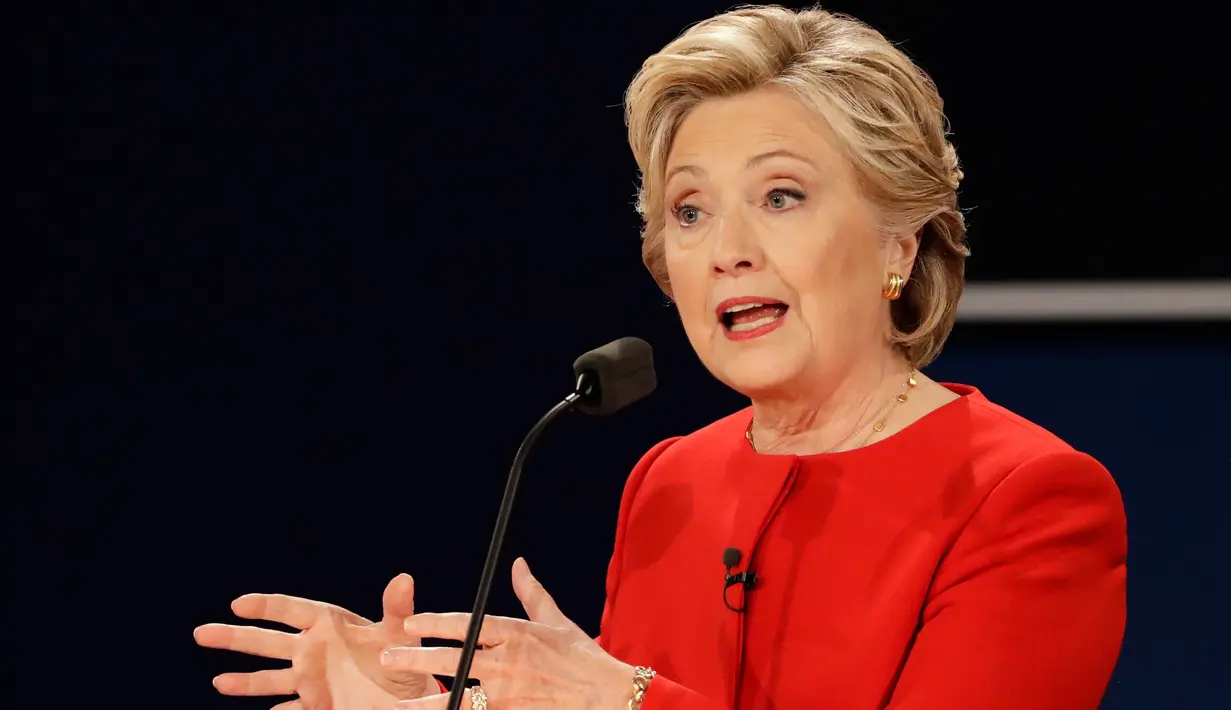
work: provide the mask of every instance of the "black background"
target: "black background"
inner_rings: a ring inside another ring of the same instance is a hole
[[[21,244],[13,348],[26,364],[16,371],[15,476],[3,503],[14,609],[5,622],[27,671],[23,703],[83,702],[110,707],[246,708],[273,704],[216,697],[210,676],[256,664],[192,646],[192,626],[228,618],[228,600],[245,591],[277,591],[319,598],[377,615],[382,585],[399,570],[416,575],[420,609],[468,610],[509,461],[525,429],[571,387],[571,359],[623,334],[654,342],[662,386],[652,399],[605,422],[570,417],[549,430],[530,462],[505,556],[524,555],[570,615],[595,630],[620,489],[631,464],[655,441],[696,428],[743,404],[704,373],[639,259],[634,166],[624,141],[620,98],[640,62],[689,24],[725,7],[683,1],[668,3],[390,5],[57,4],[28,36],[36,166],[17,196],[36,226]],[[832,4],[874,24],[933,73],[945,98],[967,177],[973,280],[1231,278],[1214,179],[1213,23],[1201,15],[1098,8],[874,2]],[[1226,326],[961,326],[933,375],[972,383],[1104,459],[1126,491],[1134,553],[1127,648],[1105,708],[1212,707],[1227,652],[1225,533],[1216,528],[1229,460],[1215,445],[1227,426]],[[518,612],[502,575],[492,611]]]

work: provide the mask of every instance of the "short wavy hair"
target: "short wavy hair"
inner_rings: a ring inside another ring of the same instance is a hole
[[[643,220],[643,261],[663,291],[671,294],[664,253],[665,212],[662,193],[666,159],[679,126],[691,110],[706,99],[733,96],[765,86],[785,87],[820,115],[838,137],[866,195],[877,205],[885,234],[919,233],[920,244],[912,274],[900,299],[891,304],[892,338],[918,368],[934,360],[952,329],[963,286],[966,257],[965,222],[957,204],[957,189],[962,176],[954,146],[950,143],[942,99],[930,78],[880,33],[856,19],[816,8],[796,12],[775,5],[736,9],[694,25],[643,64],[626,93],[625,112],[629,142],[641,174],[637,208]]]

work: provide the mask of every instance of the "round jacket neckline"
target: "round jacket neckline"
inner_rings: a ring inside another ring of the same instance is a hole
[[[981,392],[973,386],[955,383],[939,383],[959,397],[926,414],[896,433],[866,446],[837,452],[806,454],[783,453],[779,454],[757,452],[747,439],[746,432],[752,421],[753,413],[752,407],[746,408],[742,416],[736,417],[735,421],[739,422],[738,433],[741,443],[740,449],[746,454],[761,460],[783,459],[814,460],[836,460],[842,458],[854,458],[862,456],[880,456],[910,446],[939,428],[944,428],[953,418],[969,411],[971,405],[985,399]]]

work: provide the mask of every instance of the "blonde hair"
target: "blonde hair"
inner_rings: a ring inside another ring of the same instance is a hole
[[[918,368],[935,359],[952,328],[963,285],[966,248],[964,219],[957,206],[957,188],[962,177],[954,147],[949,142],[941,97],[929,77],[881,34],[858,20],[816,8],[797,12],[777,6],[740,8],[699,23],[645,61],[626,93],[625,110],[629,141],[642,176],[637,208],[644,222],[642,260],[662,289],[670,296],[663,241],[665,222],[662,188],[666,159],[676,132],[686,115],[705,99],[736,95],[764,86],[784,87],[821,115],[837,136],[868,197],[878,205],[885,233],[920,233],[920,244],[912,275],[899,300],[891,303],[892,338]]]

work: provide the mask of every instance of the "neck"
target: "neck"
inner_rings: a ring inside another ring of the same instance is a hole
[[[866,429],[870,430],[874,420],[881,416],[906,382],[912,370],[904,355],[896,348],[887,347],[881,356],[861,359],[840,375],[825,378],[828,382],[807,383],[802,387],[796,385],[780,395],[759,396],[753,399],[754,414],[751,435],[757,450],[762,453],[807,455],[856,448],[865,437],[859,435]]]

